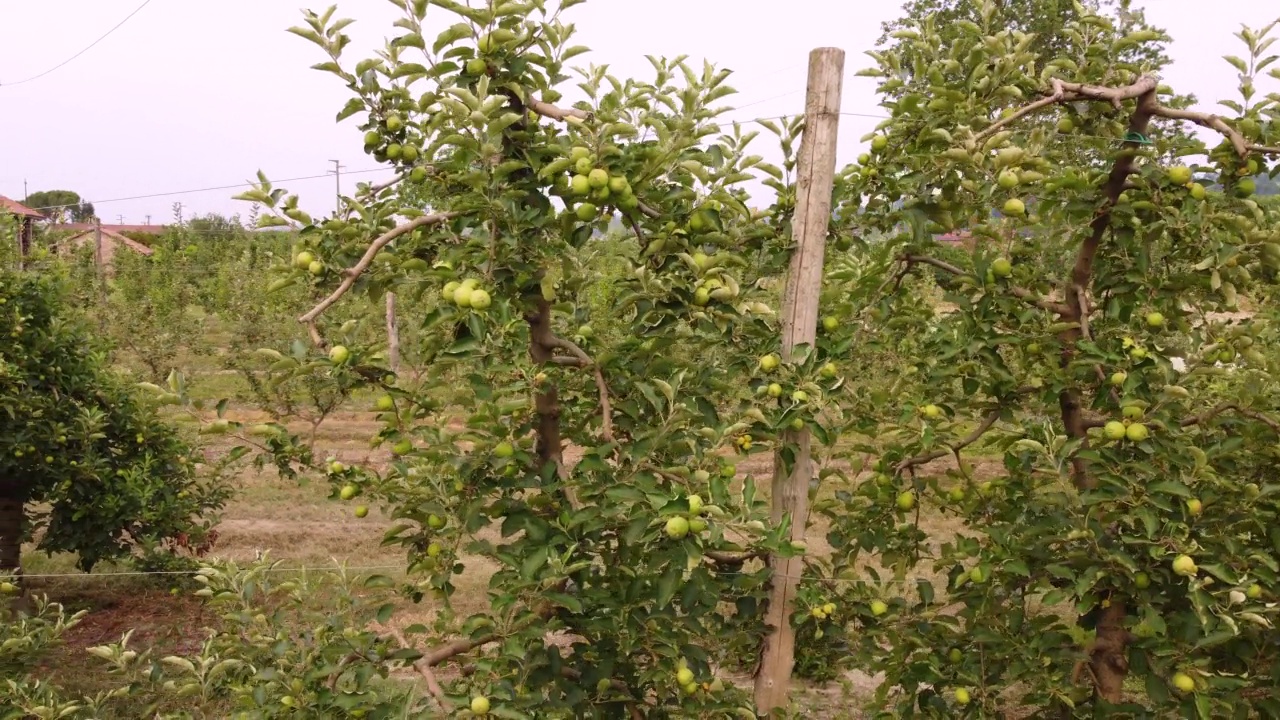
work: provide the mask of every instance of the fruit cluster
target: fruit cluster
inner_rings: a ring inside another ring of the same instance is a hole
[[[478,311],[483,311],[491,305],[492,299],[488,292],[478,287],[480,282],[473,278],[468,278],[461,281],[450,281],[442,288],[441,299],[447,302],[451,302],[459,308],[468,308]]]
[[[552,191],[566,200],[566,204],[577,203],[570,211],[582,222],[591,222],[598,218],[603,207],[612,206],[623,212],[629,213],[639,208],[639,202],[628,179],[623,175],[610,172],[589,148],[582,146],[573,146],[567,156],[550,164],[547,169],[553,172],[569,171],[556,177]]]

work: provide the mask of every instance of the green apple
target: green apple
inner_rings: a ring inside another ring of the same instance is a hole
[[[432,542],[427,546],[426,553],[428,557],[434,558],[439,556],[443,553],[443,548],[441,544],[436,542]]]
[[[593,336],[593,328],[588,324],[584,324],[579,326],[577,330],[577,335],[585,338],[589,338]]]
[[[435,514],[429,514],[427,521],[428,527],[432,529],[442,529],[446,524],[445,519]]]
[[[331,348],[328,354],[330,360],[336,364],[342,364],[348,361],[350,357],[350,351],[344,346],[340,345],[336,345]]]
[[[1176,185],[1183,186],[1192,180],[1192,172],[1190,168],[1184,165],[1179,165],[1169,168],[1168,173],[1168,177],[1169,181]]]
[[[425,167],[417,166],[410,171],[409,180],[414,183],[421,184],[428,178],[428,171]]]
[[[416,145],[407,144],[402,146],[401,159],[407,162],[413,162],[417,159],[419,151]]]
[[[1190,576],[1194,575],[1198,572],[1198,568],[1194,560],[1188,555],[1183,554],[1176,557],[1172,563],[1172,568],[1174,572],[1180,575]]]
[[[1182,693],[1189,693],[1195,690],[1196,685],[1193,679],[1185,673],[1178,672],[1173,675],[1172,682],[1175,688]]]
[[[580,203],[575,209],[575,215],[577,219],[584,222],[588,222],[596,219],[599,215],[599,208],[595,205],[591,203]]]
[[[1145,316],[1146,324],[1152,328],[1159,328],[1164,326],[1165,322],[1165,318],[1161,312],[1150,312]]]
[[[391,114],[386,119],[385,124],[388,131],[395,132],[399,131],[403,126],[403,120],[398,114]]]
[[[703,508],[703,500],[699,495],[695,494],[689,496],[687,500],[690,513],[694,515],[700,514]]]
[[[454,299],[456,291],[460,288],[460,283],[456,281],[450,281],[441,289],[441,298],[448,302],[452,302]]]
[[[972,583],[982,583],[985,581],[985,577],[980,566],[975,566],[970,570],[969,577]]]
[[[503,441],[496,445],[493,452],[495,456],[501,459],[511,458],[514,454],[514,448],[511,442]]]
[[[676,676],[677,683],[683,686],[694,682],[695,677],[693,672],[686,667],[678,669]]]
[[[600,168],[596,168],[589,171],[588,176],[588,180],[590,187],[594,189],[607,188],[610,180],[610,176],[606,170]]]
[[[888,607],[886,603],[880,600],[874,600],[870,603],[869,608],[874,616],[882,616],[888,611]]]
[[[965,491],[963,487],[959,486],[953,486],[948,492],[948,498],[951,502],[956,503],[962,502],[965,497]]]
[[[920,411],[923,416],[929,419],[938,419],[944,416],[943,410],[938,406],[934,404],[928,404],[923,406]]]
[[[1191,197],[1197,200],[1202,200],[1207,196],[1207,191],[1205,187],[1199,183],[1192,183],[1190,187],[1190,193]]]
[[[470,710],[475,715],[482,716],[488,714],[491,707],[490,700],[484,696],[474,696],[470,702]]]
[[[861,153],[856,160],[859,165],[866,165],[871,161],[871,156],[867,153]]]
[[[487,308],[491,305],[491,298],[488,292],[481,289],[477,289],[472,291],[470,298],[470,304],[473,309],[478,310],[483,310]]]
[[[393,410],[395,407],[395,402],[393,397],[389,395],[381,395],[376,401],[375,406],[378,411],[385,412]]]
[[[1136,588],[1140,590],[1147,589],[1150,585],[1150,576],[1145,572],[1139,571],[1134,577],[1134,584]]]
[[[825,316],[822,320],[822,326],[826,332],[833,332],[838,329],[840,324],[838,319],[833,316]]]
[[[699,484],[706,484],[710,479],[710,472],[703,469],[699,469],[693,472],[692,477],[693,481]]]
[[[700,287],[695,290],[693,301],[696,306],[703,306],[709,304],[711,297],[710,291],[705,287]]]
[[[310,264],[316,260],[315,256],[312,253],[304,251],[297,254],[294,259],[294,266],[300,269],[305,269],[309,268]]]
[[[968,690],[964,688],[957,688],[954,693],[954,696],[957,703],[962,706],[969,704],[972,699]]]
[[[803,403],[807,402],[809,398],[807,394],[804,390],[795,390],[791,395],[792,401],[796,403]]]
[[[589,157],[584,157],[574,161],[574,169],[579,175],[586,176],[594,169],[592,161]]]
[[[963,652],[958,648],[951,648],[948,653],[948,659],[951,664],[959,664],[963,659]]]
[[[1127,379],[1127,373],[1122,371],[1117,371],[1110,376],[1110,383],[1114,386],[1122,386]]]
[[[307,271],[314,276],[319,276],[323,274],[325,267],[323,263],[317,259],[308,264]]]
[[[576,162],[583,159],[590,159],[592,154],[589,148],[582,146],[575,146],[571,148],[568,156],[571,161]]]
[[[1136,346],[1130,349],[1130,356],[1135,360],[1140,361],[1146,358],[1148,353],[1144,348]]]
[[[407,439],[402,439],[394,444],[392,448],[393,455],[402,456],[408,454],[413,450],[413,445],[411,441]]]
[[[367,132],[364,137],[364,144],[366,148],[375,147],[381,145],[383,138],[379,132],[371,130]]]
[[[995,276],[1003,278],[1009,277],[1012,273],[1012,263],[1006,258],[1001,257],[993,261],[991,265],[991,269]]]
[[[340,491],[340,498],[343,500],[350,500],[358,494],[358,489],[355,485],[347,484],[342,487]]]
[[[770,354],[761,357],[759,360],[759,367],[766,372],[770,372],[776,369],[780,364],[780,360],[775,354]]]
[[[572,193],[579,196],[587,195],[591,189],[589,178],[583,174],[575,174],[570,181],[569,187]]]
[[[1256,183],[1252,178],[1246,177],[1237,181],[1235,188],[1235,192],[1238,197],[1245,198],[1253,195],[1256,190]]]
[[[625,177],[619,175],[609,176],[607,187],[611,192],[622,196],[631,190],[629,182]]]
[[[1142,442],[1149,438],[1149,431],[1145,424],[1139,423],[1131,423],[1126,429],[1126,437],[1133,442]]]
[[[1190,515],[1197,516],[1201,514],[1203,507],[1202,502],[1196,498],[1191,498],[1186,501],[1186,506]]]
[[[368,515],[369,511],[368,507],[364,505],[360,505],[355,508],[354,513],[355,517],[360,518],[364,518]]]
[[[888,138],[883,135],[877,135],[872,140],[870,144],[872,151],[879,152],[887,148],[888,144]]]
[[[1127,405],[1122,408],[1122,417],[1131,420],[1137,420],[1143,417],[1144,413],[1143,409],[1137,405]]]
[[[910,511],[915,507],[916,501],[916,497],[914,491],[904,491],[897,496],[896,500],[896,504],[899,510],[906,511]]]
[[[1246,591],[1246,596],[1250,599],[1256,600],[1261,598],[1263,594],[1263,588],[1258,584],[1254,583],[1249,586]]]
[[[385,153],[388,159],[393,160],[399,160],[403,151],[403,146],[398,143],[391,143],[386,148]]]
[[[731,464],[722,465],[720,472],[721,477],[725,479],[730,479],[736,476],[736,465]]]
[[[1069,133],[1073,131],[1075,126],[1073,120],[1069,117],[1063,117],[1058,120],[1057,127],[1058,132],[1063,133]]]
[[[483,59],[479,58],[474,58],[466,63],[466,73],[470,75],[475,75],[477,76],[486,73],[488,66],[487,62]]]
[[[1103,428],[1104,436],[1110,440],[1120,440],[1125,438],[1127,429],[1125,425],[1119,421],[1112,420],[1107,422]]]
[[[998,175],[997,184],[1003,189],[1008,190],[1014,188],[1021,182],[1018,174],[1009,170],[1004,170]]]
[[[690,530],[690,526],[689,521],[685,518],[680,516],[676,516],[669,519],[666,524],[665,529],[667,536],[673,539],[681,539],[687,536]]]
[[[457,288],[454,294],[453,299],[456,306],[462,308],[466,308],[470,307],[473,294],[476,290],[472,287],[464,283]]]
[[[1012,217],[1019,217],[1025,215],[1025,205],[1022,200],[1015,198],[1011,198],[1004,203],[1002,207],[1002,211],[1004,215]]]
[[[834,362],[825,363],[820,370],[820,375],[825,378],[830,379],[834,379],[838,374],[838,369]]]

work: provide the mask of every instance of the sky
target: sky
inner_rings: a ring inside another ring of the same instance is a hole
[[[319,0],[315,5],[277,0],[150,0],[127,22],[75,60],[36,80],[11,85],[46,71],[78,53],[142,5],[143,0],[0,0],[0,195],[21,200],[27,190],[70,189],[94,203],[104,223],[171,223],[178,201],[184,218],[208,213],[247,214],[250,205],[230,198],[240,190],[228,189],[128,199],[247,182],[260,170],[273,180],[320,176],[281,184],[301,196],[301,207],[319,215],[333,210],[333,159],[341,161],[343,192],[351,193],[356,182],[390,177],[363,149],[355,117],[337,125],[333,118],[349,96],[337,77],[308,68],[324,59],[317,46],[284,31],[301,23],[301,6],[319,11],[336,1],[339,16],[357,19],[347,30],[354,40],[344,57],[361,59],[395,32],[396,8],[387,0]],[[735,70],[730,82],[740,93],[724,101],[738,109],[725,117],[743,120],[803,112],[807,55],[814,47],[835,46],[847,50],[842,111],[878,115],[875,80],[854,75],[872,62],[862,52],[873,47],[882,22],[900,16],[899,0],[591,0],[565,14],[578,28],[577,42],[594,49],[573,62],[607,64],[617,77],[651,77],[646,55],[684,55]],[[1173,64],[1163,79],[1177,91],[1196,95],[1206,110],[1218,99],[1235,97],[1236,73],[1220,56],[1244,53],[1233,33],[1244,23],[1257,28],[1280,14],[1272,0],[1217,0],[1209,13],[1203,0],[1139,0],[1153,24],[1171,33]],[[848,164],[864,149],[860,140],[879,120],[846,116],[841,118],[837,166]]]

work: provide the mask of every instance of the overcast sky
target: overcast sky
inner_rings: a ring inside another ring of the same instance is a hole
[[[174,202],[183,202],[184,214],[245,213],[249,205],[229,199],[234,189],[130,200],[116,199],[241,183],[261,169],[273,180],[324,174],[338,158],[349,172],[377,169],[376,161],[363,153],[355,118],[338,125],[332,119],[349,95],[336,77],[308,69],[323,59],[317,47],[284,31],[301,21],[300,0],[153,0],[112,35],[66,66],[31,82],[8,86],[54,67],[88,45],[138,7],[143,0],[0,0],[0,195],[22,199],[25,180],[30,191],[70,188],[94,203],[105,223],[169,222]],[[871,61],[861,52],[872,47],[881,22],[899,15],[901,0],[589,0],[566,14],[579,28],[578,42],[594,49],[574,62],[609,63],[615,76],[651,77],[645,54],[704,58],[736,72],[730,82],[737,90],[735,120],[802,112],[807,52],[817,46],[836,46],[847,50],[843,110],[877,114],[874,80],[853,75]],[[1194,93],[1208,110],[1217,99],[1235,97],[1235,72],[1219,57],[1244,52],[1233,34],[1244,22],[1256,28],[1280,14],[1275,0],[1146,0],[1148,19],[1172,34],[1174,63],[1164,79],[1178,91]],[[338,0],[338,15],[357,19],[348,29],[354,41],[344,57],[358,60],[392,33],[396,9],[385,0]],[[333,207],[333,177],[287,183],[309,211],[324,213]],[[859,138],[875,126],[875,118],[843,117],[840,132],[840,166],[852,161],[861,150]],[[385,171],[343,176],[348,193],[358,179],[386,178]]]

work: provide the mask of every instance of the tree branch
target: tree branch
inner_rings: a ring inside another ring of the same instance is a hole
[[[901,461],[897,466],[899,472],[928,463],[933,460],[957,453],[978,440],[996,424],[1003,409],[998,406],[987,414],[977,428],[954,445],[949,446],[945,449],[934,450]]]
[[[1009,294],[1032,305],[1060,315],[1066,314],[1069,310],[1064,303],[1057,303],[1040,296],[1033,292],[1022,287],[1008,286],[1007,290]],[[909,267],[914,264],[926,264],[957,276],[972,275],[957,267],[946,262],[929,256],[915,255],[908,255],[901,258]]]
[[[575,108],[561,108],[541,100],[531,99],[526,102],[526,107],[531,111],[540,116],[559,121],[565,121],[569,118],[575,118],[579,120],[588,120],[592,118],[592,114]]]
[[[432,672],[432,665],[424,656],[413,663],[412,667],[422,676],[430,693],[441,711],[448,712],[452,710],[453,706]],[[415,649],[407,640],[399,629],[391,627],[390,634],[404,649]]]
[[[573,362],[573,366],[585,368],[590,366],[594,371],[595,380],[599,393],[599,400],[602,416],[602,437],[605,441],[610,443],[614,441],[611,404],[609,394],[609,390],[601,369],[583,349],[573,342],[548,332],[544,339],[547,346],[554,349],[559,349],[570,353]],[[551,361],[563,365],[567,364],[557,357]]]
[[[420,216],[406,223],[396,226],[374,240],[359,261],[342,273],[344,277],[337,289],[308,312],[300,317],[299,321],[307,326],[313,342],[320,347],[324,347],[324,342],[315,325],[315,320],[342,297],[354,284],[358,278],[369,266],[377,254],[388,244],[397,238],[422,227],[440,223],[456,217],[457,213],[447,212]]]
[[[1223,403],[1202,414],[1184,419],[1181,423],[1181,427],[1189,427],[1203,424],[1216,417],[1229,411],[1234,411],[1241,415],[1254,419],[1267,425],[1276,433],[1280,435],[1280,422],[1260,412],[1242,407],[1235,403]]]
[[[1002,128],[1030,114],[1050,105],[1084,99],[1108,102],[1118,108],[1123,100],[1137,98],[1154,91],[1157,86],[1156,78],[1144,75],[1131,85],[1119,87],[1106,87],[1067,82],[1056,79],[1051,80],[1052,92],[1045,97],[1031,103],[1008,116],[997,121],[975,136],[975,141],[979,142],[994,134]]]
[[[1221,117],[1211,113],[1171,108],[1158,104],[1155,109],[1155,115],[1170,119],[1185,120],[1216,131],[1227,138],[1232,144],[1239,156],[1246,157],[1250,151],[1272,154],[1280,154],[1280,147],[1272,147],[1249,143],[1240,133],[1223,121]]]

